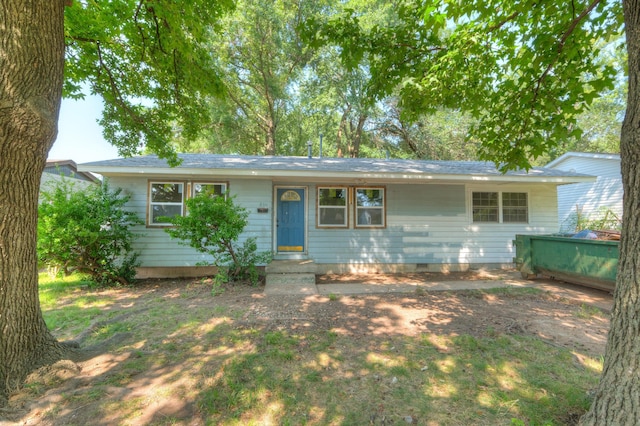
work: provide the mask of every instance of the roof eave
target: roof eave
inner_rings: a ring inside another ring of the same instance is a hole
[[[596,159],[607,160],[620,161],[620,155],[618,154],[592,153],[576,152],[568,152],[551,161],[544,166],[546,168],[557,168],[559,165],[572,158],[583,158]]]
[[[344,172],[313,170],[278,170],[246,169],[218,169],[170,167],[154,168],[143,168],[104,166],[96,166],[88,168],[79,165],[79,170],[88,171],[106,176],[137,176],[144,175],[155,176],[159,175],[174,176],[216,176],[249,178],[254,177],[259,177],[276,179],[281,178],[311,178],[316,180],[320,177],[328,179],[360,179],[368,181],[394,181],[417,182],[442,181],[478,182],[521,183],[546,183],[563,184],[593,182],[597,179],[593,176],[545,176],[523,175],[489,175],[449,174],[380,172],[376,173],[368,172]]]

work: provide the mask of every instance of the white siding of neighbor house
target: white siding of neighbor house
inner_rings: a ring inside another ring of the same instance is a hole
[[[43,201],[42,200],[42,193],[50,191],[54,189],[56,185],[60,183],[65,182],[70,185],[75,189],[80,190],[85,189],[92,185],[96,185],[96,183],[86,180],[82,180],[71,177],[67,177],[57,174],[55,174],[46,172],[42,174],[40,186],[40,191],[39,202]]]
[[[572,156],[553,167],[562,170],[570,170],[599,177],[594,183],[583,183],[558,186],[558,216],[560,231],[565,232],[574,232],[576,208],[581,210],[582,216],[597,219],[603,212],[602,208],[607,208],[614,212],[618,218],[622,219],[622,211],[623,191],[619,158],[610,158],[579,156]]]
[[[386,215],[387,226],[383,229],[353,229],[353,218],[349,229],[320,229],[316,227],[316,186],[312,184],[289,184],[307,188],[308,217],[307,240],[308,257],[317,263],[359,265],[386,264],[404,264],[432,265],[511,264],[516,253],[512,241],[517,233],[540,234],[557,232],[556,197],[555,185],[538,184],[534,185],[505,184],[501,185],[427,184],[386,184]],[[250,213],[245,237],[257,237],[258,251],[273,250],[273,182],[242,179],[229,180],[229,190]],[[524,192],[528,194],[529,224],[472,224],[470,203],[471,191]],[[191,266],[208,259],[191,248],[179,245],[162,229],[141,226],[135,230],[141,234],[134,247],[142,253],[140,259],[144,267],[167,266]],[[109,180],[113,187],[121,187],[131,194],[130,208],[146,219],[148,178],[128,177],[114,177]],[[268,208],[268,213],[258,213],[258,208]],[[189,177],[194,182],[199,180]]]

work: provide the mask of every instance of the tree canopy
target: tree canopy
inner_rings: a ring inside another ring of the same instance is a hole
[[[577,118],[617,82],[614,65],[598,59],[599,44],[626,34],[629,81],[627,110],[622,127],[621,152],[625,202],[617,286],[603,376],[585,424],[640,423],[640,404],[636,394],[640,377],[637,316],[640,293],[636,271],[640,270],[640,229],[637,206],[640,202],[640,93],[640,5],[638,1],[578,0],[568,4],[533,0],[406,0],[381,9],[384,2],[356,0],[320,6],[316,14],[305,15],[305,32],[311,44],[298,37],[302,21],[264,2],[268,17],[279,20],[263,27],[275,33],[257,31],[253,35],[275,39],[274,49],[287,45],[291,50],[252,50],[274,58],[273,67],[260,67],[263,77],[277,68],[278,73],[261,80],[273,95],[263,98],[266,105],[282,107],[263,131],[265,153],[278,153],[278,141],[269,137],[284,111],[293,117],[317,117],[287,136],[298,141],[321,128],[334,135],[337,149],[340,132],[352,134],[348,150],[373,153],[373,147],[398,146],[397,134],[385,139],[378,109],[390,104],[399,128],[414,130],[424,115],[446,110],[470,114],[470,133],[479,142],[479,158],[495,161],[504,169],[530,166],[532,160],[554,149],[561,140],[583,137]],[[0,403],[31,369],[63,357],[66,349],[48,333],[38,306],[36,240],[38,179],[55,136],[61,95],[80,97],[83,83],[105,100],[103,124],[106,137],[126,156],[147,148],[176,163],[175,137],[192,140],[213,123],[235,124],[237,117],[229,114],[229,106],[240,110],[244,104],[233,100],[233,89],[254,81],[247,78],[252,62],[268,58],[230,49],[230,59],[246,54],[234,77],[231,71],[234,62],[220,63],[223,53],[213,48],[221,16],[233,7],[230,0],[71,2],[64,12],[64,2],[24,2],[20,0],[0,0],[0,59],[0,197]],[[321,69],[312,62],[322,50],[330,62],[337,54],[341,59],[332,96],[344,103],[318,102],[318,109],[293,108],[303,78]],[[352,84],[346,93],[355,95],[355,101],[344,95],[345,79]],[[227,93],[225,104],[216,104],[216,97]],[[291,62],[290,54],[301,54],[299,62]],[[369,150],[362,150],[362,140],[370,141]],[[261,122],[247,119],[247,127]],[[322,121],[316,114],[325,111]],[[212,120],[212,110],[220,119]]]
[[[560,141],[581,136],[582,131],[577,125],[578,116],[604,91],[613,87],[617,70],[610,64],[599,60],[594,48],[598,42],[620,37],[624,28],[621,3],[604,1],[572,2],[570,7],[560,3],[542,3],[535,1],[464,1],[421,0],[399,2],[397,19],[386,25],[363,26],[358,11],[349,10],[343,15],[309,26],[315,45],[340,43],[343,61],[347,66],[356,67],[365,57],[369,64],[372,93],[381,99],[397,91],[403,114],[409,119],[445,107],[466,111],[477,120],[469,130],[480,143],[479,157],[502,164],[506,167],[530,167],[532,160],[551,150]]]
[[[198,0],[146,2],[120,0],[107,2],[75,1],[65,9],[64,34],[66,43],[64,95],[73,98],[83,98],[83,85],[88,85],[91,93],[100,95],[104,101],[104,112],[100,121],[106,140],[115,145],[122,155],[133,155],[147,149],[173,161],[177,160],[171,141],[179,134],[186,138],[196,138],[209,123],[208,100],[221,95],[223,91],[221,72],[216,66],[216,53],[207,42],[215,32],[221,30],[219,19],[234,6],[232,0]]]
[[[498,161],[524,167],[543,164],[569,150],[617,152],[616,141],[621,123],[622,62],[620,5],[574,4],[575,11],[560,16],[561,7],[535,5],[531,2],[478,2],[462,6],[447,2],[400,2],[396,5],[376,0],[354,0],[347,2],[278,1],[265,3],[238,2],[236,9],[222,20],[222,32],[209,34],[207,44],[216,54],[215,62],[226,96],[207,98],[209,122],[202,127],[202,137],[178,133],[175,139],[179,151],[290,155],[305,155],[308,140],[316,146],[322,133],[324,156],[391,156],[431,159],[493,159],[496,152],[502,156]],[[501,114],[489,114],[506,106]],[[554,36],[562,43],[554,46]],[[527,24],[536,20],[535,29]]]

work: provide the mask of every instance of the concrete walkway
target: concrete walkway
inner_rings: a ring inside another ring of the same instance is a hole
[[[290,295],[308,296],[313,295],[322,295],[326,296],[404,293],[414,293],[418,291],[444,291],[479,290],[497,288],[517,288],[530,287],[537,288],[576,302],[595,306],[605,311],[610,312],[612,308],[613,299],[612,295],[606,292],[585,287],[543,278],[528,280],[520,278],[519,272],[508,273],[506,278],[496,279],[449,281],[434,281],[415,284],[353,283],[342,283],[316,284],[307,279],[302,282],[294,282],[290,281],[282,282],[271,281],[266,284],[264,292],[267,296]]]

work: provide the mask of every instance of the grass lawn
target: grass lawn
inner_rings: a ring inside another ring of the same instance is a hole
[[[595,387],[603,365],[599,356],[551,344],[529,333],[509,332],[486,326],[481,333],[448,332],[444,327],[412,333],[376,328],[383,317],[393,317],[383,307],[396,301],[400,310],[410,308],[412,303],[425,303],[422,294],[397,297],[351,299],[351,303],[369,304],[365,319],[346,315],[343,298],[318,298],[308,301],[266,300],[260,290],[247,287],[230,288],[214,298],[206,280],[146,284],[136,287],[94,290],[77,276],[53,281],[42,275],[40,293],[44,318],[53,333],[61,340],[83,336],[82,345],[91,355],[73,368],[68,362],[30,378],[25,390],[15,396],[13,402],[39,407],[20,418],[50,424],[319,425],[551,425],[572,424],[589,406],[588,392]],[[489,300],[503,304],[544,298],[525,289],[490,294]],[[601,312],[568,305],[564,309],[575,309],[574,321],[601,319]],[[465,298],[452,293],[442,297],[448,304],[461,303],[458,313],[466,312]],[[288,315],[273,316],[268,303],[291,304]],[[560,302],[550,302],[550,309],[562,309]]]

